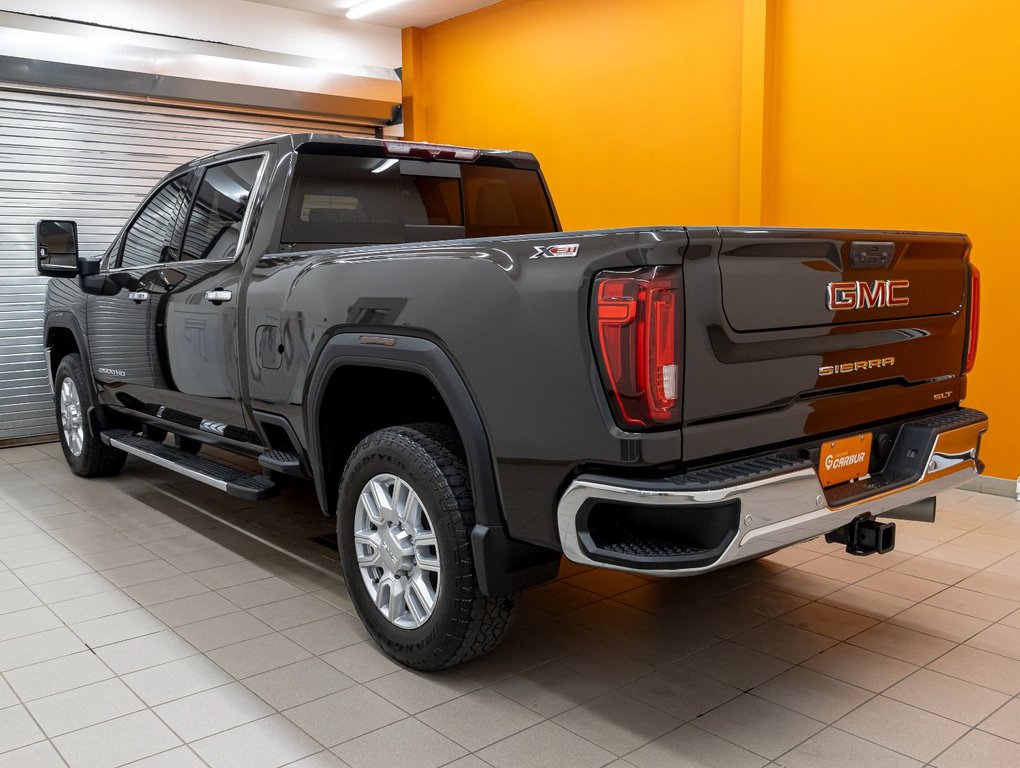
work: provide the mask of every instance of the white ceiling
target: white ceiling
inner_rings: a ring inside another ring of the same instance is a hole
[[[494,4],[500,0],[404,0],[395,5],[367,16],[358,21],[396,28],[414,27],[426,27],[456,16],[487,6]],[[340,7],[343,0],[251,0],[262,4],[341,17],[345,17],[347,10]]]

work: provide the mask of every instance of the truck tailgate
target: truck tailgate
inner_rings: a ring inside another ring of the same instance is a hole
[[[968,259],[969,243],[963,235],[823,230],[690,229],[691,241],[684,263],[685,327],[683,420],[685,428],[685,458],[689,460],[849,430],[886,419],[949,405],[962,399],[962,370],[967,329]]]

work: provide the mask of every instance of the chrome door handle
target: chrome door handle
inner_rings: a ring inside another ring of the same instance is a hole
[[[138,304],[149,300],[149,293],[145,291],[132,291],[128,293],[128,298]]]
[[[206,300],[216,305],[232,300],[232,294],[231,290],[217,289],[215,290],[205,291],[204,297]]]

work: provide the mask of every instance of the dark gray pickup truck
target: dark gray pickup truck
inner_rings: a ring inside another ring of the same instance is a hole
[[[340,561],[353,601],[369,630],[390,655],[416,669],[439,669],[487,651],[506,633],[518,590],[555,577],[562,554],[577,563],[664,577],[705,573],[821,535],[862,556],[894,547],[894,524],[877,518],[934,519],[934,496],[981,472],[978,449],[988,418],[960,405],[977,346],[979,277],[962,234],[670,226],[562,233],[536,158],[525,153],[315,135],[293,134],[198,159],[172,172],[151,192],[98,262],[78,258],[74,222],[40,221],[37,231],[39,268],[49,281],[44,332],[64,453],[73,472],[86,477],[116,473],[129,453],[247,499],[271,496],[281,474],[312,480],[324,513],[336,516]],[[264,471],[251,477],[200,455],[204,443],[256,458]]]

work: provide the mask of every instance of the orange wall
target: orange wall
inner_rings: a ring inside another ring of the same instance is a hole
[[[506,0],[496,5],[405,36],[405,63],[413,52],[414,136],[419,140],[529,149],[540,157],[566,228],[662,224],[753,224],[911,228],[968,232],[983,279],[982,331],[978,366],[970,378],[968,403],[988,411],[994,420],[982,453],[992,477],[1020,476],[1020,410],[1012,403],[1020,376],[1013,289],[1020,281],[1014,222],[1020,223],[1020,55],[1020,4],[989,0],[632,0]],[[767,50],[743,40],[755,31],[744,6],[768,13]],[[741,111],[741,89],[751,95],[765,77],[764,111],[757,119]],[[761,217],[739,215],[741,195],[761,183]],[[760,170],[740,167],[741,147],[764,145]],[[750,52],[763,57],[757,64],[741,58]]]
[[[1020,300],[1013,291],[1020,283],[1020,55],[1020,4],[989,0],[780,0],[776,6],[775,76],[768,113],[764,222],[775,225],[888,227],[963,231],[973,239],[972,257],[982,273],[982,317],[977,368],[969,378],[968,403],[987,411],[993,422],[982,448],[989,475],[1014,479],[1020,472],[1020,410],[1016,403],[1020,373],[1018,331]]]
[[[425,118],[414,126],[414,139],[534,151],[540,158],[565,228],[577,229],[653,223],[666,224],[736,222],[739,142],[741,3],[710,0],[509,0],[423,30],[422,54],[414,85],[416,107]]]

